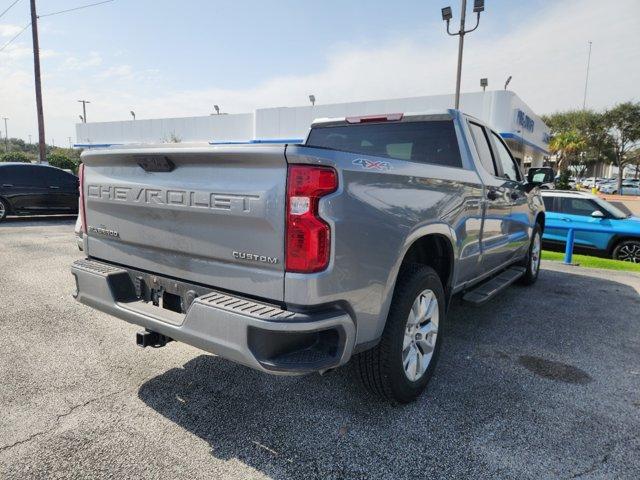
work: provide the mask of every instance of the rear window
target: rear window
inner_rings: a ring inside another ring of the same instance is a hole
[[[312,128],[305,145],[312,147],[344,151],[358,154],[381,157],[454,167],[462,166],[454,125],[452,121],[424,121],[420,122],[401,122],[346,125]]]

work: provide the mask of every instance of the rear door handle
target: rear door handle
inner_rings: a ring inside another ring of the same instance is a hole
[[[2,184],[3,187],[12,187],[15,185],[11,184]]]
[[[562,218],[562,221],[567,222],[572,222],[572,220],[568,218]]]
[[[61,187],[57,186],[51,186],[48,188],[53,189],[58,189]]]

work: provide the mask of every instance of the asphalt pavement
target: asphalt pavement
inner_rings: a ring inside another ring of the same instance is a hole
[[[191,479],[302,478],[456,478],[640,478],[640,276],[546,263],[534,287],[510,287],[501,297],[478,309],[454,303],[449,315],[440,362],[426,394],[410,406],[391,407],[371,397],[359,386],[349,366],[323,376],[275,377],[262,374],[175,342],[161,349],[136,348],[133,337],[138,328],[76,303],[71,297],[73,283],[68,266],[82,255],[74,244],[72,219],[25,220],[0,223],[0,442],[0,479],[58,478],[187,478]]]

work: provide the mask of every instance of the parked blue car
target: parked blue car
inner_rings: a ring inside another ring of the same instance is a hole
[[[575,231],[574,251],[591,255],[602,256],[619,260],[640,263],[640,218],[629,215],[610,203],[596,196],[581,192],[549,190],[541,192],[545,204],[546,216],[543,244],[546,248],[557,249],[564,249],[568,232],[567,227],[573,226],[577,229],[581,227],[585,227],[597,230],[587,232]]]

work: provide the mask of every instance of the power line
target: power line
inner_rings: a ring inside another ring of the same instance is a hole
[[[0,48],[0,52],[2,52],[6,48],[22,34],[27,28],[31,26],[31,23],[29,23],[12,38],[1,47]]]
[[[84,9],[91,7],[113,2],[115,0],[104,0],[102,1],[73,8],[50,13],[42,15],[38,15],[38,18],[47,17],[79,10]],[[0,48],[0,52],[4,51],[7,47],[17,39],[31,24],[30,22],[12,38],[8,41]],[[16,4],[21,0],[15,0],[0,16],[0,17]]]
[[[73,8],[59,11],[46,14],[39,15],[38,18],[40,18],[52,16],[64,13],[66,13],[74,11],[104,4],[113,2],[115,0],[105,0],[103,1],[102,1]]]
[[[1,13],[0,14],[0,18],[6,14],[13,6],[17,4],[20,0],[15,0],[14,2]]]

